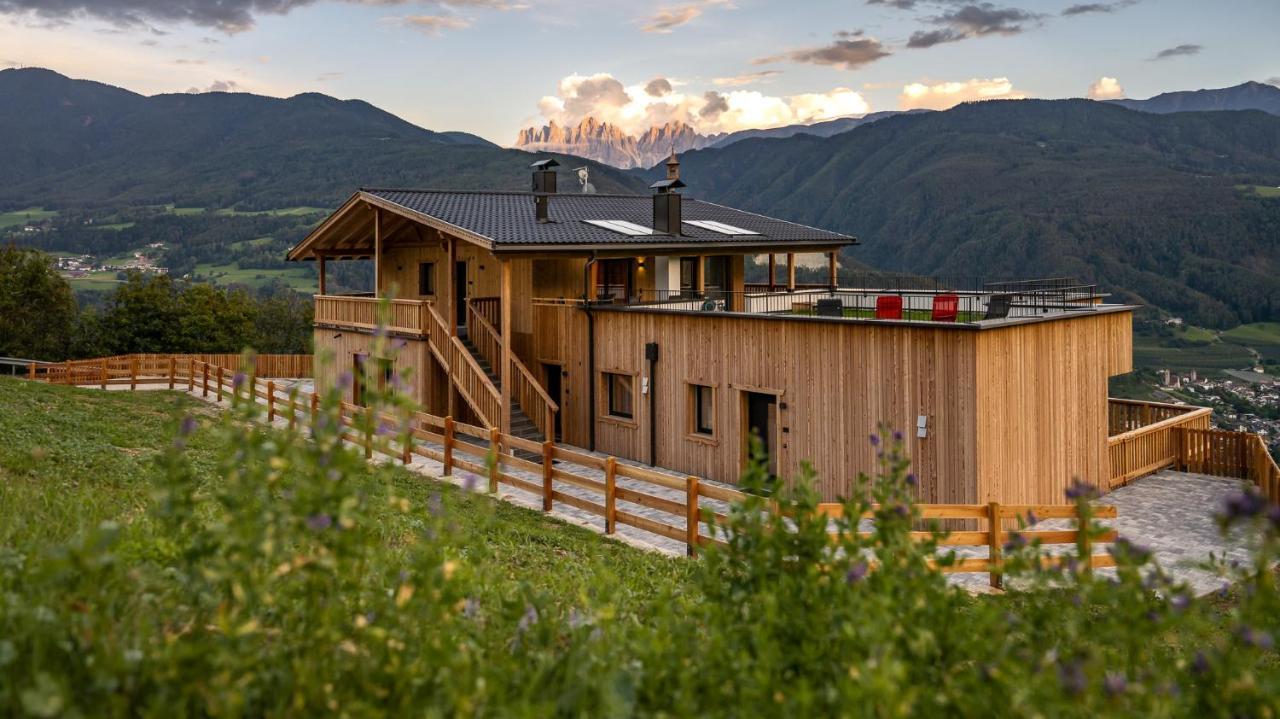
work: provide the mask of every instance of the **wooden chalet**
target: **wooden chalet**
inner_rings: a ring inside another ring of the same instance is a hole
[[[1131,370],[1131,307],[1105,304],[1095,289],[1059,279],[967,287],[919,282],[838,282],[837,254],[853,237],[683,197],[675,157],[652,197],[557,193],[554,160],[535,163],[531,193],[368,189],[357,192],[288,254],[288,258],[319,261],[320,290],[315,305],[315,353],[335,360],[317,363],[316,382],[323,388],[370,360],[380,298],[391,298],[386,330],[406,345],[394,358],[381,358],[388,370],[411,369],[412,390],[426,410],[531,438],[554,440],[732,484],[740,476],[750,436],[761,438],[775,473],[791,477],[805,461],[815,468],[826,499],[846,493],[857,473],[873,471],[876,451],[868,439],[883,426],[903,432],[925,503],[1057,503],[1075,478],[1104,486],[1109,476],[1107,379]],[[325,262],[338,259],[372,259],[377,296],[328,294]],[[823,286],[797,286],[795,255],[825,252],[829,281]],[[744,279],[747,256],[769,256],[770,282],[748,285]],[[774,284],[777,255],[786,256],[787,280]]]

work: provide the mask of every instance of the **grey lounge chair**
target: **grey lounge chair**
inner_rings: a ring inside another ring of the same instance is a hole
[[[815,307],[817,316],[824,317],[843,317],[843,311],[842,301],[838,298],[826,298],[817,300]]]
[[[1012,298],[1012,294],[993,294],[989,300],[986,314],[983,320],[1002,319],[1007,318],[1011,308]]]

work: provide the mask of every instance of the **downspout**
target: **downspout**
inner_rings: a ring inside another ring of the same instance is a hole
[[[649,441],[650,466],[656,467],[657,437],[656,404],[656,370],[658,347],[656,343],[648,343],[645,348],[649,371],[648,384],[649,410]]]
[[[594,318],[592,312],[590,279],[592,266],[596,263],[596,255],[594,251],[584,266],[583,281],[583,307],[587,317],[588,333],[588,385],[589,451],[596,451],[596,400]]]

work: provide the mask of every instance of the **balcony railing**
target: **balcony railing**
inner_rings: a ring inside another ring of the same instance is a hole
[[[430,300],[390,300],[387,308],[388,316],[380,323],[380,299],[370,296],[316,295],[315,300],[315,324],[371,331],[384,324],[389,331],[417,335],[425,335],[429,332],[430,322],[427,314]]]

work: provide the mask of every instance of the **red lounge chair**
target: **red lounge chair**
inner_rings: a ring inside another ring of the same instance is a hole
[[[936,295],[933,300],[932,313],[932,321],[939,322],[956,322],[958,314],[958,301],[959,299],[957,295]]]
[[[895,295],[877,296],[875,318],[878,319],[891,319],[898,320],[902,319],[903,314],[902,310],[903,306],[902,297]]]

